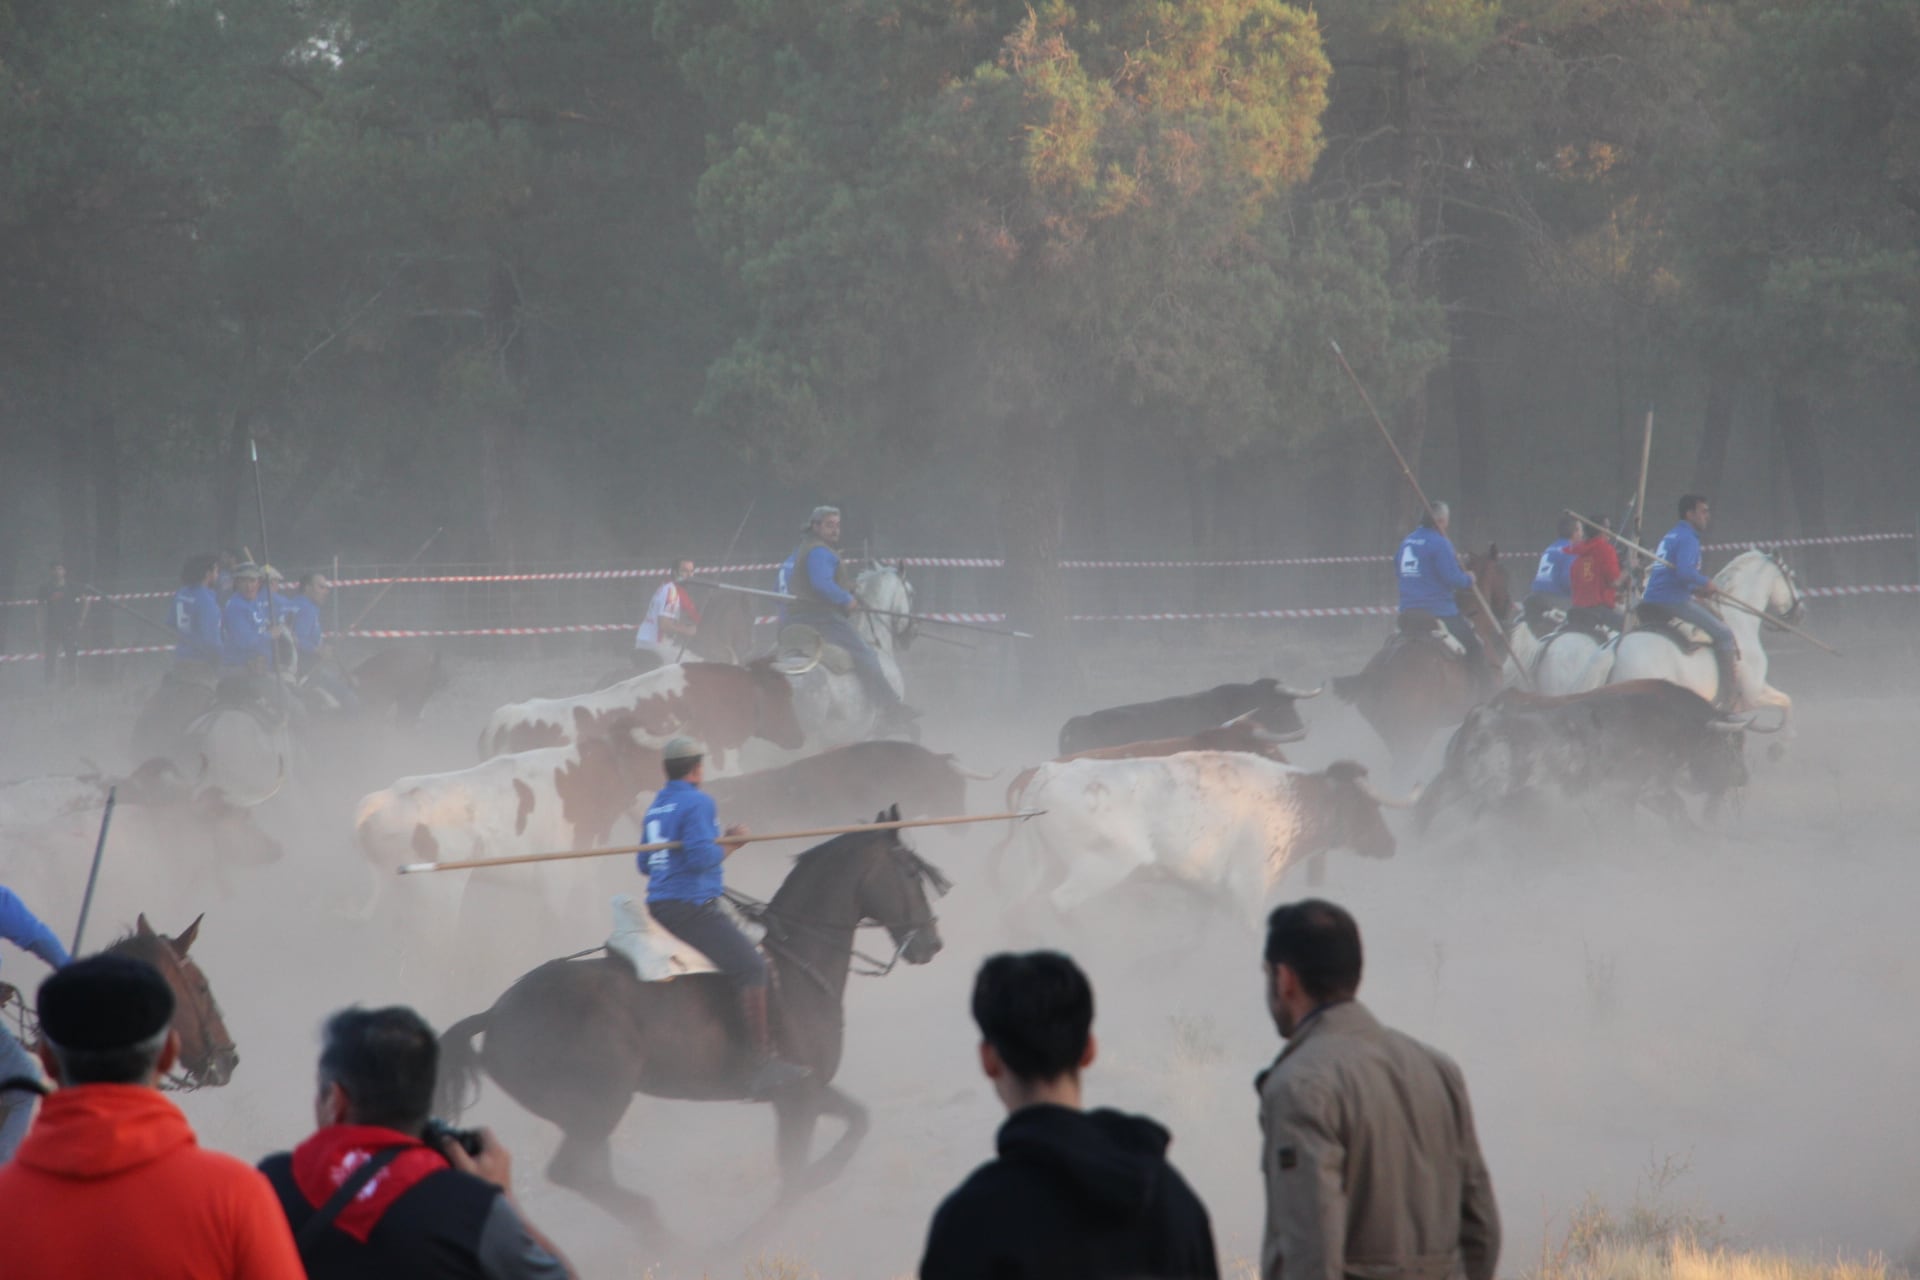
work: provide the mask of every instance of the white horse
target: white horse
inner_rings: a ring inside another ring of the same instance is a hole
[[[879,707],[868,697],[853,669],[837,670],[822,647],[816,646],[796,653],[783,653],[777,664],[792,682],[796,713],[805,728],[809,752],[871,739],[879,726]],[[913,609],[913,589],[897,565],[879,563],[859,573],[853,592],[864,608],[855,614],[854,627],[877,653],[882,670],[894,691],[904,697],[905,686],[895,653],[906,649],[914,634],[914,624],[907,616]]]
[[[1611,647],[1604,648],[1592,635],[1583,631],[1554,631],[1542,639],[1535,636],[1524,616],[1516,613],[1516,620],[1507,633],[1510,653],[1503,667],[1505,684],[1546,695],[1563,696],[1589,691],[1604,683],[1611,666]],[[1606,654],[1606,662],[1596,662],[1596,656]],[[1520,673],[1530,672],[1530,681]]]
[[[1714,587],[1749,609],[1724,608],[1720,614],[1735,637],[1740,657],[1736,671],[1739,688],[1732,708],[1737,711],[1774,707],[1780,709],[1783,726],[1792,716],[1792,699],[1767,684],[1768,661],[1760,641],[1763,620],[1748,608],[1791,623],[1804,613],[1804,601],[1791,569],[1772,552],[1751,549],[1735,557],[1713,579]],[[1684,653],[1667,638],[1642,631],[1625,634],[1611,648],[1598,651],[1589,665],[1589,677],[1596,668],[1605,672],[1593,685],[1649,678],[1668,680],[1713,701],[1718,688],[1718,671],[1713,653],[1707,648]]]

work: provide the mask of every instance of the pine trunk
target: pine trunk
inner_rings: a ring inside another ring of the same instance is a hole
[[[1715,368],[1710,371],[1701,437],[1690,487],[1692,492],[1713,495],[1721,489],[1733,428],[1733,409],[1736,390],[1733,374],[1724,368]]]

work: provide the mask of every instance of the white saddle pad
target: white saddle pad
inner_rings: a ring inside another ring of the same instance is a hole
[[[619,894],[611,900],[614,928],[606,943],[607,948],[627,958],[643,981],[658,981],[689,973],[714,971],[714,967],[704,956],[681,943],[663,930],[652,920],[642,901],[631,894]]]

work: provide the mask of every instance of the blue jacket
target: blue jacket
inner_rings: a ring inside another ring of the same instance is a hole
[[[808,553],[805,567],[810,583],[820,597],[837,606],[845,607],[853,603],[854,597],[837,582],[837,575],[840,564],[839,556],[828,546],[815,546]],[[778,577],[778,591],[792,594],[793,575],[796,570],[795,557],[791,555],[781,566]],[[782,613],[793,605],[790,601]]]
[[[297,650],[303,657],[317,653],[323,642],[323,633],[320,606],[304,593],[279,597],[280,614],[288,623]]]
[[[1573,558],[1567,549],[1573,544],[1570,539],[1560,539],[1551,544],[1541,556],[1530,590],[1535,593],[1571,597],[1571,586],[1570,575]]]
[[[1710,585],[1710,581],[1701,571],[1702,549],[1696,529],[1683,519],[1662,538],[1655,551],[1664,564],[1655,564],[1649,573],[1643,597],[1646,602],[1666,606],[1683,604],[1689,601],[1697,590]]]
[[[1437,617],[1457,616],[1458,609],[1453,592],[1470,588],[1473,579],[1460,565],[1450,540],[1436,529],[1422,525],[1409,534],[1401,545],[1398,560],[1399,606],[1401,611],[1422,610]]]
[[[37,956],[51,967],[57,969],[69,963],[70,957],[55,934],[29,910],[10,889],[0,885],[0,937]]]
[[[180,638],[174,650],[176,658],[217,664],[223,655],[221,607],[212,588],[196,585],[178,588],[173,599],[173,625]]]
[[[222,615],[223,638],[222,665],[229,667],[245,667],[251,658],[257,657],[265,661],[271,658],[268,636],[268,597],[264,588],[251,602],[237,593],[228,600]]]
[[[655,796],[643,822],[643,844],[678,841],[682,847],[639,855],[639,870],[648,877],[647,902],[678,901],[704,903],[719,897],[723,888],[722,865],[725,852],[718,843],[720,833],[714,799],[686,780],[669,781]]]

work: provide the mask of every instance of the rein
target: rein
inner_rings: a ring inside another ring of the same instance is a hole
[[[730,904],[747,920],[767,930],[761,944],[776,951],[799,968],[828,995],[835,995],[830,984],[802,957],[794,953],[783,935],[788,928],[821,936],[836,934],[844,930],[887,927],[877,921],[864,919],[849,924],[796,918],[774,910],[771,904],[732,889],[726,889],[722,891]],[[884,977],[894,970],[907,948],[925,928],[938,921],[930,910],[926,919],[912,924],[895,944],[892,956],[883,961],[855,947],[850,952],[852,959],[864,963],[867,967],[850,966],[849,973],[859,976]]]
[[[19,988],[8,986],[8,994],[4,1003],[0,1003],[0,1023],[10,1024],[12,1033],[23,1046],[36,1045],[41,1039],[38,1019]],[[198,1074],[177,1063],[172,1071],[157,1082],[156,1087],[161,1092],[193,1092],[208,1086]]]

